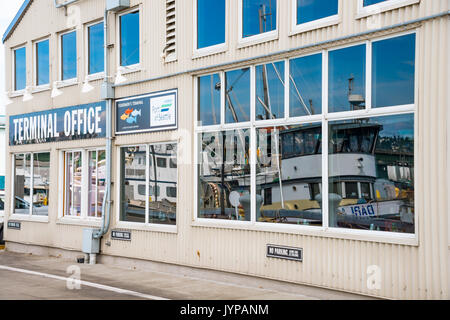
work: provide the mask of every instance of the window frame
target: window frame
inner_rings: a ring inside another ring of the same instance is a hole
[[[12,85],[13,91],[12,89],[13,94],[17,95],[21,95],[22,94],[26,91],[27,85],[27,44],[24,44],[13,48],[11,48],[12,54]],[[16,51],[23,48],[25,49],[25,87],[22,89],[17,89],[16,86]]]
[[[279,36],[280,20],[280,6],[281,0],[276,0],[276,5],[277,9],[276,16],[276,26],[275,30],[270,31],[251,36],[247,37],[243,37],[243,0],[238,0],[238,43],[237,48],[243,48],[249,46],[271,41],[278,40]]]
[[[57,80],[58,87],[62,87],[72,85],[74,85],[78,83],[78,78],[79,74],[78,69],[78,52],[79,48],[78,43],[78,34],[77,29],[70,29],[72,30],[65,31],[58,34],[58,66],[59,64],[58,73],[58,82]],[[63,52],[62,37],[65,35],[72,33],[73,32],[75,32],[76,44],[76,76],[69,79],[64,79],[63,81]]]
[[[146,201],[145,216],[145,223],[138,222],[122,221],[121,218],[121,188],[117,188],[116,192],[116,196],[119,200],[115,202],[116,218],[115,220],[117,228],[121,228],[154,232],[159,232],[177,234],[178,232],[179,213],[180,213],[179,207],[180,203],[179,182],[180,172],[178,167],[173,169],[177,170],[176,176],[177,178],[177,188],[176,213],[176,225],[167,225],[163,224],[149,223],[149,201]],[[150,184],[150,146],[155,145],[166,145],[173,144],[177,145],[176,159],[179,159],[180,152],[179,141],[173,140],[169,140],[165,141],[160,141],[148,143],[124,144],[116,145],[116,159],[117,163],[116,174],[117,180],[120,181],[123,172],[122,167],[121,156],[122,148],[137,146],[146,146],[146,180],[145,184],[146,188],[146,199],[148,200],[150,194],[149,190]],[[157,164],[152,162],[153,166]]]
[[[15,213],[15,161],[16,155],[25,155],[30,154],[31,169],[30,174],[32,178],[31,181],[30,195],[32,198],[34,191],[34,154],[46,153],[50,153],[50,164],[52,159],[52,153],[50,149],[43,149],[43,150],[16,152],[11,152],[11,178],[12,176],[10,187],[12,191],[10,194],[10,200],[9,219],[17,220],[22,221],[26,221],[48,223],[49,221],[50,209],[50,205],[48,205],[48,211],[47,215],[33,215],[33,205],[31,202],[28,214],[23,214]],[[6,194],[5,199],[6,201]],[[52,179],[49,180],[52,181]]]
[[[197,14],[198,10],[198,0],[194,0],[193,3],[193,50],[192,59],[200,58],[206,56],[225,52],[228,50],[229,34],[229,23],[228,23],[230,15],[230,8],[231,6],[229,1],[225,1],[225,41],[222,43],[198,49],[198,19]]]
[[[367,6],[364,6],[364,0],[358,0],[357,9],[356,19],[364,18],[365,17],[382,13],[388,11],[415,4],[420,3],[421,0],[389,0],[371,5]]]
[[[117,41],[116,60],[116,70],[121,70],[122,75],[129,73],[140,71],[142,70],[143,62],[143,16],[143,8],[142,4],[137,6],[120,12],[116,14],[116,37]],[[128,14],[138,12],[139,12],[139,62],[135,64],[126,66],[121,66],[121,50],[122,46],[121,35],[121,17]]]
[[[343,0],[338,0],[338,12],[337,14],[315,20],[301,24],[297,24],[297,0],[291,0],[291,13],[292,11],[291,20],[291,29],[289,34],[290,36],[309,31],[316,29],[323,28],[340,24],[342,21],[342,17],[344,5]]]
[[[104,60],[104,70],[96,73],[89,74],[90,56],[90,49],[89,42],[90,44],[89,32],[89,28],[96,25],[101,24],[105,23],[104,22],[103,20],[96,20],[85,24],[84,29],[84,49],[85,63],[84,70],[85,78],[89,81],[97,80],[103,78],[105,74],[105,71],[106,65]],[[104,28],[103,31],[104,33]]]
[[[322,127],[322,178],[321,187],[324,194],[328,195],[329,183],[328,125],[330,121],[410,114],[414,115],[414,160],[418,159],[419,150],[418,93],[418,84],[420,29],[413,29],[408,31],[398,32],[362,41],[357,41],[343,45],[315,51],[307,54],[289,57],[287,61],[306,56],[322,53],[322,114],[289,118],[288,112],[283,119],[255,121],[255,75],[253,70],[251,79],[251,123],[223,125],[224,118],[220,125],[200,127],[195,120],[194,129],[194,197],[192,223],[192,227],[206,227],[260,231],[277,232],[363,241],[399,244],[417,246],[419,242],[419,225],[421,221],[417,197],[414,202],[415,221],[414,226],[414,233],[405,233],[369,230],[350,229],[329,227],[329,211],[327,197],[322,205],[322,226],[310,226],[281,224],[256,221],[256,210],[255,206],[256,196],[256,129],[270,126],[295,125],[311,123],[320,123]],[[251,221],[241,221],[210,219],[200,218],[197,200],[198,196],[199,164],[200,143],[202,133],[245,128],[250,130],[251,178]],[[416,37],[415,49],[414,104],[403,106],[393,106],[371,109],[372,75],[372,43],[415,33]],[[369,102],[363,110],[328,113],[328,52],[355,46],[366,43],[366,98]],[[218,73],[218,71],[195,75],[194,85],[195,119],[198,119],[198,77],[205,76]],[[414,187],[416,192],[421,173],[417,170],[414,180]],[[250,67],[252,71],[256,65],[273,62],[269,61],[254,63],[240,68]],[[222,114],[224,109],[223,84],[221,90],[222,101],[221,106]],[[289,75],[289,62],[285,67],[285,72]],[[220,71],[221,77],[229,70]],[[289,99],[284,101],[289,110]]]
[[[51,62],[50,64],[51,52],[51,41],[50,36],[46,36],[48,37],[43,38],[33,41],[33,60],[34,64],[33,71],[33,93],[51,89],[50,88],[50,86],[52,74],[50,68]],[[46,84],[38,85],[38,69],[39,71],[38,64],[38,47],[37,49],[38,44],[44,42],[44,41],[48,41],[49,47],[49,63],[48,67],[49,77],[49,82]]]
[[[89,183],[88,179],[89,169],[89,152],[105,150],[103,146],[97,147],[77,148],[63,149],[59,150],[59,188],[58,223],[80,223],[90,225],[100,225],[103,217],[90,217],[88,214],[88,203]],[[81,166],[82,170],[81,185],[81,199],[80,208],[81,212],[80,216],[68,215],[66,209],[66,179],[67,175],[66,168],[66,157],[67,153],[74,153],[77,152],[81,152],[82,162]]]

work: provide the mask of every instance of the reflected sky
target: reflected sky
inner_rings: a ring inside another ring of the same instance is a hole
[[[314,114],[320,114],[322,111],[322,53],[310,56],[290,60],[290,117],[303,116]]]
[[[49,40],[45,40],[36,44],[37,68],[37,80],[36,78],[37,85],[40,85],[49,84]]]
[[[100,23],[89,27],[89,70],[89,74],[93,74],[104,71],[104,50],[103,46],[104,42],[104,34],[103,23]]]
[[[414,104],[414,84],[415,62],[415,34],[411,34],[403,36],[375,42],[372,45],[373,50],[372,83],[373,88],[372,97],[372,108],[391,106],[410,104]]]
[[[77,73],[77,62],[76,31],[61,36],[62,46],[62,80],[71,79],[76,77]]]
[[[256,66],[255,70],[256,70],[256,120],[265,120],[279,118],[284,118],[284,61],[264,65]]]
[[[300,24],[309,22],[330,16],[338,14],[338,0],[297,0],[297,24]]]
[[[243,38],[259,34],[264,32],[268,32],[276,29],[276,14],[277,10],[276,5],[276,0],[243,0],[243,11],[242,15],[243,19]],[[260,9],[262,10],[263,6],[265,7],[265,17],[263,10],[261,13],[262,24],[260,26]]]
[[[24,47],[14,51],[15,57],[15,90],[20,90],[25,89],[26,85],[26,48]]]
[[[389,0],[364,0],[364,4],[362,5],[367,6],[383,2],[388,1]]]
[[[215,125],[220,124],[221,120],[220,115],[220,108],[221,104],[220,97],[220,75],[218,74],[211,75],[205,76],[198,78],[199,97],[198,114],[198,121],[200,121],[202,126],[211,125]]]
[[[121,55],[121,66],[127,66],[139,63],[139,23],[139,10],[122,16],[120,17]]]
[[[225,19],[226,11],[226,0],[197,0],[197,24],[198,22],[197,45],[198,49],[220,44],[225,42],[225,29],[226,23]]]
[[[226,90],[225,95],[225,117],[226,123],[233,123],[250,121],[250,68],[241,69],[228,72],[225,73]]]

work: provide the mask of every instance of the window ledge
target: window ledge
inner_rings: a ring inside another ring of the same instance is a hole
[[[32,92],[32,94],[41,92],[51,90],[50,84],[45,84],[47,85],[42,85],[33,87]]]
[[[101,80],[104,79],[105,75],[104,71],[99,73],[91,74],[90,75],[86,75],[86,80],[91,81]]]
[[[199,49],[194,50],[192,57],[193,60],[216,54],[224,53],[228,50],[228,46],[225,44],[218,44],[220,45],[216,45]]]
[[[61,217],[63,218],[59,218],[56,222],[56,224],[66,225],[83,226],[96,227],[100,228],[103,222],[99,219],[101,218],[92,219],[94,218],[89,219],[83,218],[77,218]]]
[[[25,91],[24,89],[20,90],[14,91],[8,96],[11,98],[19,97],[24,95]]]
[[[278,34],[278,30],[273,30],[275,31],[272,31],[257,35],[248,37],[246,38],[240,38],[236,49],[240,49],[270,41],[278,40],[279,36]]]
[[[355,18],[358,19],[364,18],[369,16],[378,14],[382,13],[386,11],[397,9],[402,7],[420,3],[421,0],[391,0],[384,3],[380,3],[365,7],[362,6],[362,0],[360,1],[358,8],[358,12]]]
[[[73,79],[62,80],[57,82],[56,86],[58,89],[70,86],[78,85],[78,83],[77,78],[71,78]]]
[[[127,67],[121,66],[119,66],[118,69],[122,69],[121,70],[122,75],[124,75],[137,72],[143,71],[143,69],[140,64],[134,64],[136,65],[125,66]]]
[[[32,215],[26,214],[28,215],[14,214],[14,213],[10,215],[9,220],[24,221],[28,222],[47,223],[49,222],[48,216],[40,216]]]
[[[418,237],[414,234],[407,234],[376,231],[370,231],[346,229],[334,228],[328,228],[312,226],[294,225],[286,225],[270,223],[238,221],[217,220],[205,219],[199,219],[191,222],[192,227],[214,228],[225,229],[242,230],[262,232],[272,232],[309,236],[340,239],[393,244],[412,246],[419,246]]]
[[[166,225],[150,224],[138,223],[132,222],[118,221],[115,226],[115,228],[124,229],[134,230],[137,231],[158,232],[170,233],[177,234],[177,226],[175,225]]]
[[[289,36],[293,36],[298,34],[301,33],[317,29],[323,28],[340,24],[342,20],[339,15],[336,15],[332,16],[317,20],[297,25],[294,25],[292,30],[289,34]]]

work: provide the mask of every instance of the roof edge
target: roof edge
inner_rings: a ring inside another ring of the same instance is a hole
[[[24,0],[23,4],[22,5],[16,14],[14,18],[6,30],[4,34],[2,39],[2,43],[6,43],[5,42],[9,37],[12,33],[18,24],[33,0]]]

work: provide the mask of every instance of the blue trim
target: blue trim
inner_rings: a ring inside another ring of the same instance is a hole
[[[33,0],[24,0],[24,2],[17,13],[12,21],[6,30],[3,36],[2,40],[3,44],[6,40],[11,34],[20,21],[24,14],[26,10],[29,6]]]

